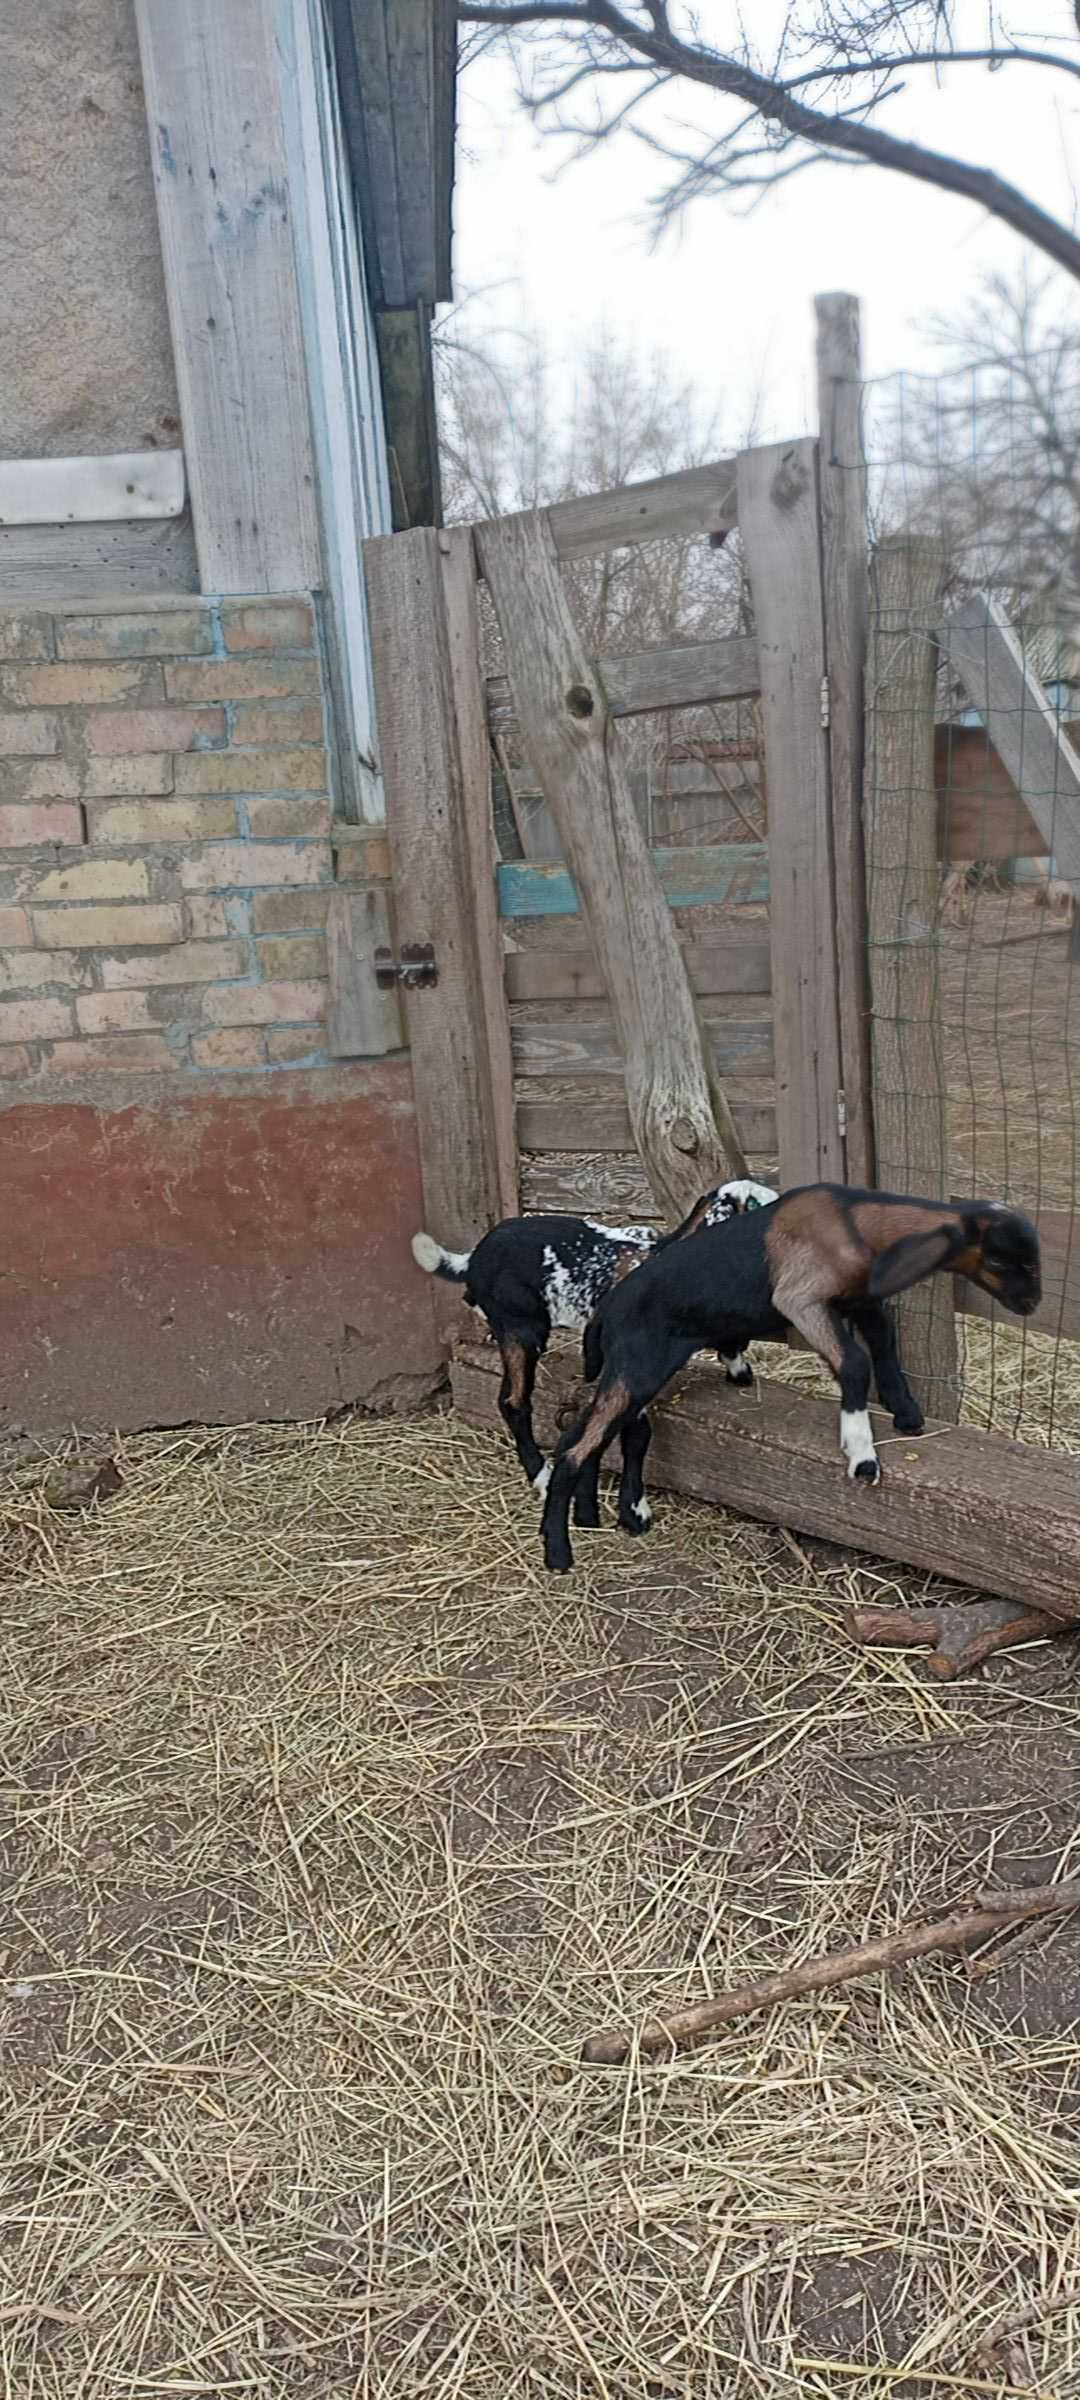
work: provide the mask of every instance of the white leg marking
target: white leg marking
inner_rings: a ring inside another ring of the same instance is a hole
[[[653,1520],[653,1513],[648,1498],[643,1497],[632,1504],[632,1510],[634,1515],[643,1526],[650,1526]]]
[[[532,1487],[539,1497],[545,1498],[550,1482],[553,1469],[553,1462],[547,1461],[532,1480]]]
[[[864,1410],[848,1412],[842,1410],[840,1418],[840,1437],[842,1450],[848,1461],[848,1479],[876,1482],[880,1475],[880,1465],[875,1448],[868,1412]]]
[[[747,1352],[741,1352],[728,1359],[726,1363],[726,1375],[729,1382],[742,1384],[752,1380],[752,1370]]]

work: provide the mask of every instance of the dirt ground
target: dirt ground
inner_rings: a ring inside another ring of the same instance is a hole
[[[0,1548],[2,1903],[0,1914],[0,2390],[25,2400],[245,2393],[267,2400],[431,2395],[433,2400],[718,2400],[729,2395],[1021,2394],[1080,2400],[1080,1923],[1028,1930],[971,1962],[942,1959],[771,2011],[673,2063],[582,2069],[583,2035],[869,1934],[981,1886],[1076,1871],[1080,1844],[1080,1650],[1071,1638],[999,1660],[968,1686],[935,1687],[914,1655],[856,1652],[841,1629],[844,1606],[926,1586],[670,1497],[649,1543],[583,1536],[573,1578],[548,1581],[539,1567],[535,1506],[501,1440],[440,1414],[407,1422],[145,1436],[119,1452],[123,1489],[82,1517],[48,1510],[34,1466],[6,1478]]]

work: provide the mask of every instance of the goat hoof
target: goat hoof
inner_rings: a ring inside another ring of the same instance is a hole
[[[554,1575],[571,1572],[574,1563],[572,1552],[568,1545],[564,1551],[552,1549],[546,1552],[544,1561],[546,1570]]]
[[[746,1367],[735,1371],[728,1371],[727,1376],[728,1383],[737,1388],[747,1388],[753,1385],[754,1377],[752,1368]]]
[[[893,1422],[895,1430],[903,1434],[914,1436],[922,1433],[925,1429],[925,1418],[921,1408],[914,1404],[910,1409],[901,1409],[893,1415]]]
[[[856,1461],[849,1469],[849,1478],[870,1486],[876,1486],[881,1480],[881,1462],[875,1457]]]
[[[574,1503],[573,1516],[575,1527],[584,1530],[599,1530],[601,1526],[601,1516],[597,1500],[593,1498],[580,1504]]]
[[[653,1523],[653,1513],[648,1499],[641,1499],[619,1514],[619,1523],[622,1531],[634,1538],[649,1532]]]

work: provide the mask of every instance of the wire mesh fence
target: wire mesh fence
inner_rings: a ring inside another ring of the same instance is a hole
[[[1021,1327],[959,1282],[955,1320],[946,1283],[928,1285],[914,1326],[929,1403],[937,1411],[1054,1446],[1080,1449],[1080,1235],[1076,1215],[1080,1070],[1080,947],[1074,891],[1080,868],[1080,378],[1058,350],[935,378],[902,376],[866,387],[863,442],[873,540],[867,673],[866,824],[870,983],[879,1182],[959,1198],[1001,1199],[1034,1215],[1043,1236],[1045,1301],[1033,1325]]]

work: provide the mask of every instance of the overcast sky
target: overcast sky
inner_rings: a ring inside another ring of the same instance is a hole
[[[652,249],[646,207],[662,169],[655,155],[625,135],[579,164],[567,164],[564,144],[539,135],[517,104],[510,65],[489,57],[467,70],[460,85],[454,283],[459,294],[477,293],[462,324],[529,324],[567,354],[601,322],[649,350],[658,344],[719,408],[724,440],[737,442],[757,409],[756,439],[774,439],[812,428],[812,295],[847,288],[862,299],[866,366],[872,376],[933,363],[923,327],[962,306],[985,269],[1014,267],[1024,253],[1018,238],[968,203],[871,166],[853,171],[823,163],[765,197],[748,217],[722,199],[698,200],[676,231]],[[1045,70],[1016,66],[994,73],[957,66],[936,89],[932,72],[914,68],[882,119],[891,129],[997,169],[1048,209],[1073,221],[1080,178],[1080,85]],[[1015,39],[1036,42],[1074,29],[1073,11],[1062,0],[1013,0],[1007,19]],[[986,41],[986,0],[958,0],[957,40],[974,44]],[[736,14],[728,0],[703,0],[701,21],[720,38]],[[725,102],[694,94],[677,112],[715,123]],[[754,31],[765,31],[775,0],[753,0]]]

